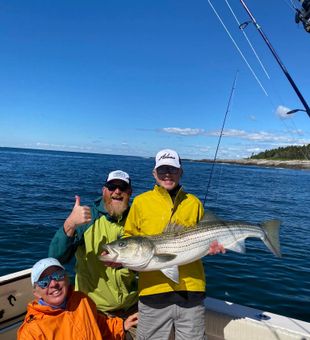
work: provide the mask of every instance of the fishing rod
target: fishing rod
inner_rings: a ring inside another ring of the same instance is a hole
[[[229,112],[230,106],[235,88],[238,72],[237,70],[231,90],[228,103],[227,106],[223,121],[220,134],[217,145],[215,153],[213,160],[210,174],[205,196],[204,195],[203,205],[205,208],[205,204],[208,193],[210,186],[214,170],[215,163],[217,158],[217,155],[219,148],[225,125],[228,112]]]
[[[301,111],[303,111],[307,113],[310,119],[310,108],[298,88],[288,71],[280,59],[267,37],[247,6],[244,1],[245,0],[240,0],[241,3],[244,8],[248,14],[251,20],[240,25],[239,27],[240,29],[244,29],[249,23],[253,23],[256,28],[269,48],[274,57],[290,83],[303,105],[305,109],[306,110],[298,110],[294,112]],[[291,111],[289,111],[289,113],[294,113]]]

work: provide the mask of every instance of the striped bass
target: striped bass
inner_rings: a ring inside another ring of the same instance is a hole
[[[261,239],[270,251],[276,256],[281,257],[279,238],[279,232],[280,222],[277,220],[272,220],[266,221],[259,225],[235,221],[221,221],[211,213],[206,213],[203,219],[194,227],[183,227],[178,225],[170,224],[167,226],[162,234],[146,236],[133,236],[117,240],[108,244],[103,245],[103,253],[98,258],[105,262],[116,263],[135,271],[150,271],[159,270],[174,282],[178,283],[179,279],[179,275],[178,266],[193,262],[208,254],[210,246],[215,240],[226,249],[242,253],[245,253],[245,239],[252,237]]]

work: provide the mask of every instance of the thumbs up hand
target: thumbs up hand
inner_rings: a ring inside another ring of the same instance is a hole
[[[71,222],[75,224],[77,226],[87,223],[89,223],[91,220],[91,211],[89,207],[87,206],[81,206],[80,201],[80,196],[76,195],[75,198],[75,204],[73,209],[71,213]]]
[[[75,201],[76,199],[75,203],[74,208],[80,206],[80,196],[76,195],[75,196]]]
[[[91,222],[91,211],[89,207],[87,206],[81,206],[80,199],[81,201],[80,196],[76,195],[75,198],[75,203],[71,213],[66,220],[64,224],[64,230],[68,237],[72,237],[74,234],[76,228],[81,225]]]

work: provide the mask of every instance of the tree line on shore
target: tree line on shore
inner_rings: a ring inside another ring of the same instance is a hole
[[[253,154],[248,158],[251,159],[259,159],[280,160],[306,160],[310,159],[310,144],[306,145],[300,146],[298,146],[278,147],[280,148],[263,151],[257,154]]]

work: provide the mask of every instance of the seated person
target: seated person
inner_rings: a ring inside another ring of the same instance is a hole
[[[124,322],[121,318],[115,317],[110,318],[105,315],[98,312],[94,303],[86,294],[78,291],[74,291],[70,284],[64,268],[56,258],[46,258],[37,262],[32,268],[31,279],[35,300],[28,304],[26,317],[18,332],[17,336],[18,340],[41,339],[51,339],[55,340],[72,339],[87,339],[92,340],[105,339],[124,339],[126,330],[137,324],[137,313],[130,315]]]

